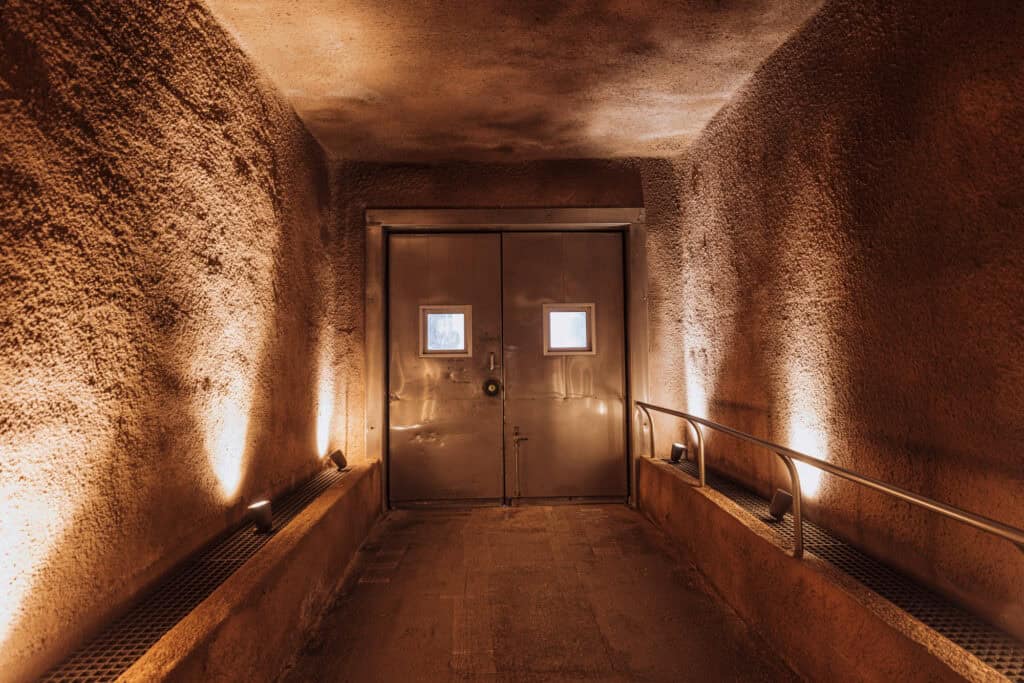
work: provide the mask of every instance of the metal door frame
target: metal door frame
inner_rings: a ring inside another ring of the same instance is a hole
[[[388,483],[388,347],[387,234],[407,233],[583,231],[588,232],[605,231],[623,233],[625,248],[625,316],[627,416],[631,415],[634,402],[648,400],[648,336],[646,233],[644,208],[621,208],[493,209],[366,209],[365,328],[364,360],[366,371],[365,398],[365,454],[382,462],[382,505],[386,511],[390,506]],[[636,454],[634,450],[634,420],[627,419],[627,470],[630,506],[636,504]]]

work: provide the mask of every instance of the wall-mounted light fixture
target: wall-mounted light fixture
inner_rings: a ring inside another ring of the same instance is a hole
[[[271,502],[268,500],[261,500],[248,506],[249,517],[254,524],[258,533],[269,533],[273,527]]]
[[[339,449],[332,452],[329,457],[332,462],[337,466],[338,471],[344,471],[347,467],[347,461],[342,451]]]
[[[793,502],[793,498],[790,493],[781,489],[777,489],[771,500],[769,508],[769,513],[775,520],[780,521],[784,518],[785,514],[791,510]]]
[[[680,443],[673,443],[671,448],[670,457],[670,461],[673,463],[678,463],[684,458],[687,452],[687,446]]]

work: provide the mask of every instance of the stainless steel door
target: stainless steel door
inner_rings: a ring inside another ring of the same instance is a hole
[[[626,497],[627,491],[625,396],[624,290],[622,236],[617,233],[507,233],[503,235],[503,326],[504,330],[506,490],[509,497],[574,497],[579,496]],[[592,325],[590,332],[573,324]]]
[[[497,234],[395,235],[389,238],[389,490],[391,502],[482,499],[500,500],[503,495],[502,464],[502,405],[500,391],[491,397],[485,390],[485,380],[499,376],[501,327],[501,237]],[[459,324],[465,325],[460,339]]]

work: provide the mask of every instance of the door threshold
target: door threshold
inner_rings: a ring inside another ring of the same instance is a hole
[[[432,500],[398,501],[390,501],[390,509],[422,509],[429,508],[438,509],[488,507],[498,507],[503,505],[503,501],[499,498],[486,498],[482,499],[454,499]]]
[[[525,506],[578,505],[613,504],[627,504],[628,500],[626,496],[565,496],[561,497],[546,497],[514,498],[509,500],[507,505],[514,507]]]

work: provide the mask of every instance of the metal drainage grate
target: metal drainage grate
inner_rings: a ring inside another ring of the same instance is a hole
[[[809,551],[847,574],[987,664],[1014,683],[1024,683],[1024,644],[897,571],[870,557],[805,518],[803,524],[805,550]],[[792,515],[787,515],[780,523],[770,517],[768,501],[731,480],[708,471],[706,479],[708,485],[766,523],[791,547],[794,541]],[[676,467],[696,478],[697,468],[695,462],[681,461]]]
[[[310,503],[346,474],[329,468],[317,474],[273,503],[273,530],[269,533],[255,533],[253,525],[248,523],[202,550],[170,573],[126,614],[117,620],[95,639],[81,648],[43,678],[45,682],[113,681],[143,655],[166,633],[188,614]]]

